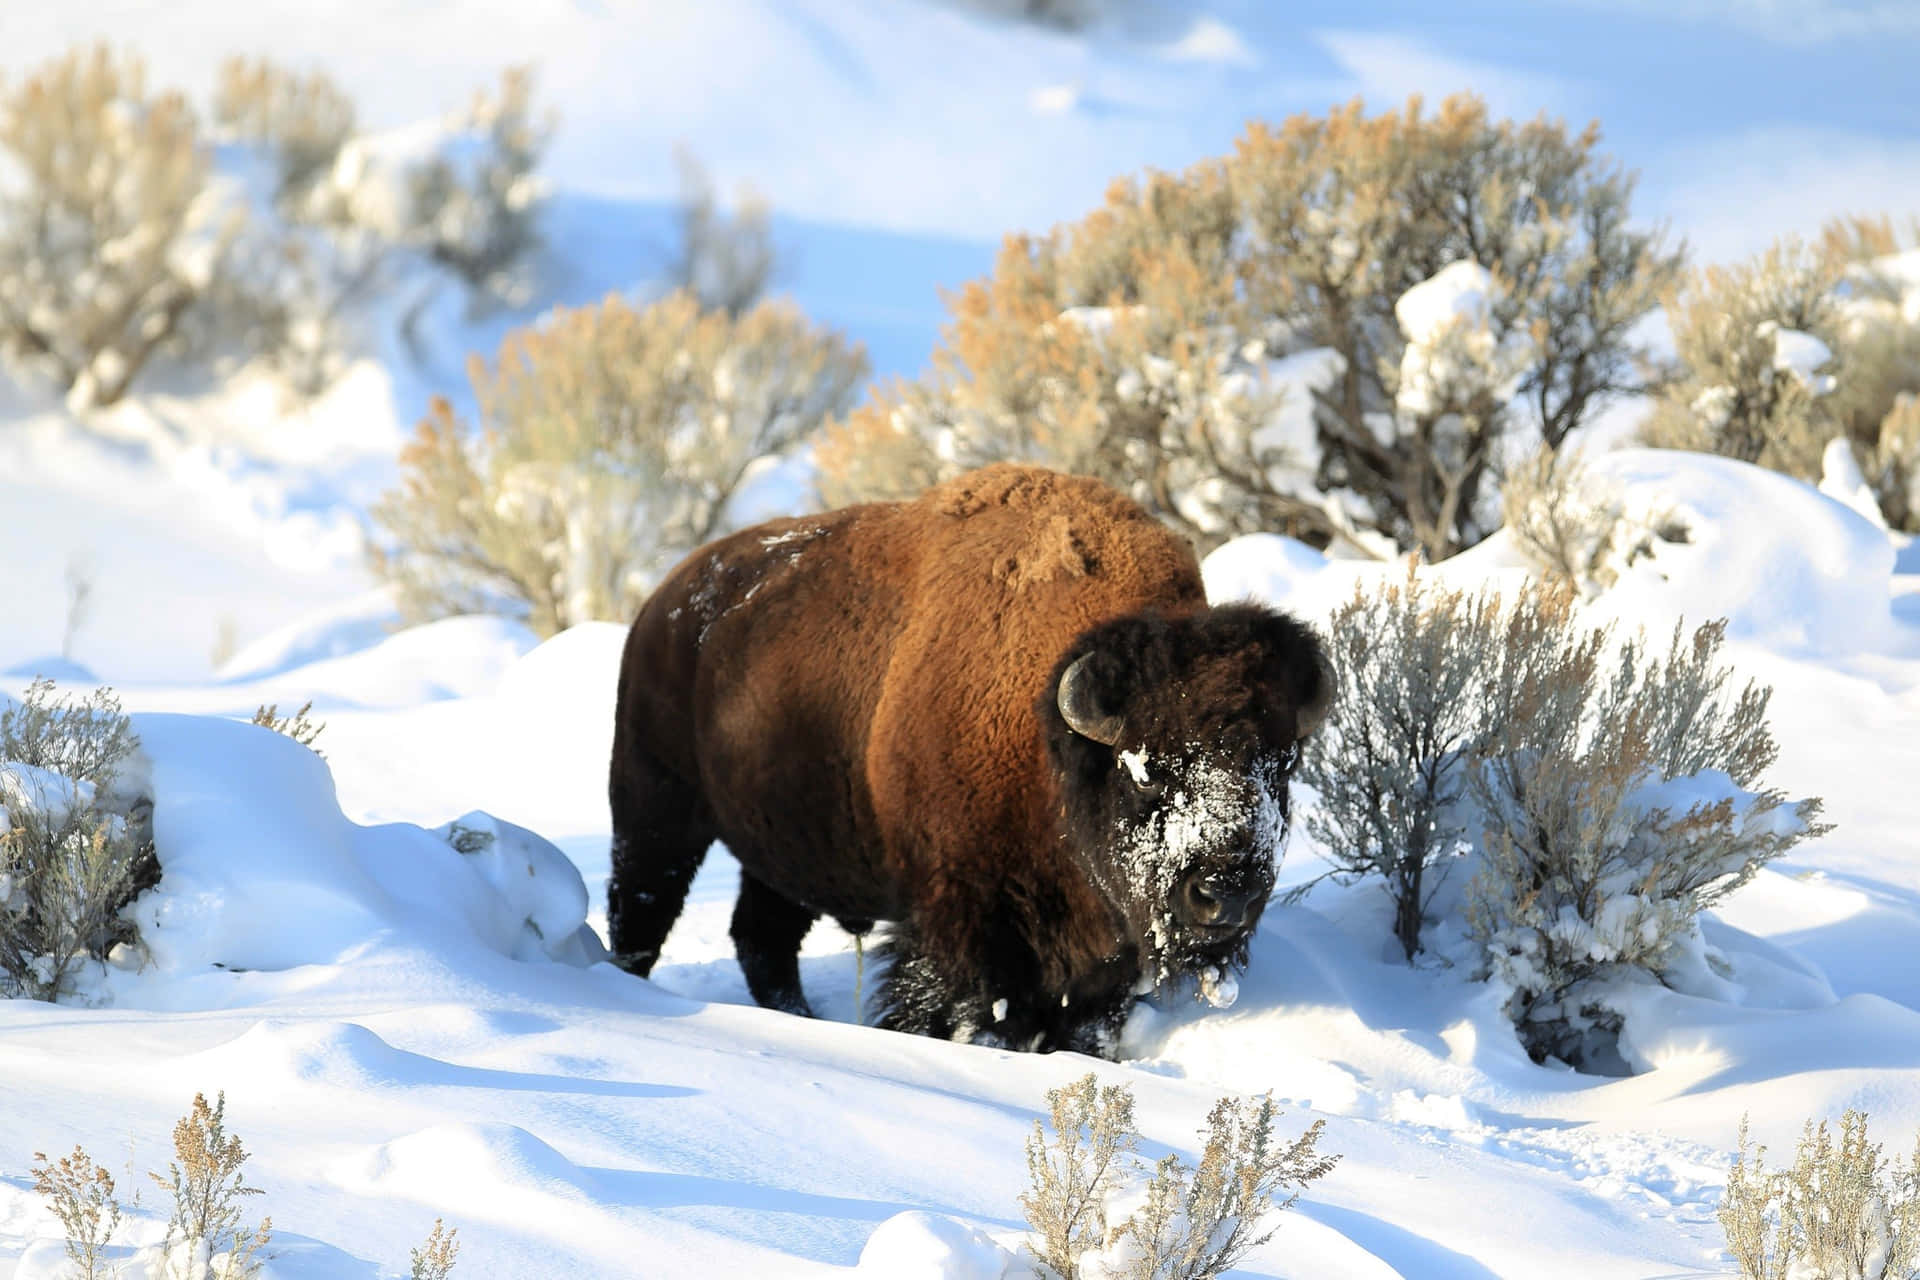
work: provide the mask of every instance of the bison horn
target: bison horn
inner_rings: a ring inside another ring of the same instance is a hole
[[[1069,665],[1061,677],[1057,697],[1057,705],[1061,715],[1071,729],[1083,737],[1110,746],[1117,744],[1121,731],[1121,719],[1118,715],[1100,714],[1093,704],[1093,692],[1090,688],[1086,666],[1091,656],[1083,654]]]
[[[1318,729],[1330,715],[1335,694],[1336,676],[1324,651],[1315,653],[1317,684],[1314,696],[1296,712],[1296,738],[1303,741]]]

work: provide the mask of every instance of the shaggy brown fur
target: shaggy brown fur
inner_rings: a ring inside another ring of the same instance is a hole
[[[795,957],[801,937],[820,913],[861,932],[877,920],[896,922],[893,967],[882,997],[882,1025],[1038,1047],[1103,1048],[1151,955],[1174,955],[1148,938],[1160,901],[1142,903],[1108,847],[1152,817],[1156,797],[1115,764],[1120,749],[1153,750],[1169,780],[1194,761],[1226,759],[1238,778],[1291,751],[1297,711],[1321,695],[1319,647],[1286,617],[1247,606],[1208,610],[1192,549],[1127,499],[1095,481],[1005,464],[957,478],[908,503],[868,505],[753,527],[700,549],[666,579],[633,623],[622,665],[610,783],[614,837],[608,911],[613,950],[633,972],[648,973],[709,842],[723,839],[743,869],[732,931],[751,990],[760,1003],[805,1013]],[[1105,745],[1072,733],[1055,703],[1062,671],[1073,656],[1098,650],[1089,687],[1127,721],[1130,737]],[[1224,869],[1251,829],[1228,821],[1201,861]],[[1242,950],[1258,906],[1220,955]],[[1202,945],[1174,957],[1188,968],[1212,955]]]

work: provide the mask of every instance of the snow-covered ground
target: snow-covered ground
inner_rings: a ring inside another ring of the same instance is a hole
[[[458,618],[404,631],[364,567],[361,520],[429,394],[462,392],[462,361],[546,306],[648,285],[670,238],[668,157],[689,102],[721,178],[756,177],[775,199],[790,291],[811,315],[868,342],[884,374],[918,369],[942,314],[936,289],[984,272],[1001,231],[1078,214],[1115,172],[1221,152],[1244,117],[1475,85],[1503,112],[1586,111],[1578,93],[1358,30],[1306,32],[1263,0],[1137,7],[1140,21],[1083,40],[982,19],[955,3],[642,5],[681,24],[666,40],[621,5],[432,0],[380,24],[353,18],[352,6],[198,0],[179,6],[98,6],[168,81],[205,85],[218,55],[291,44],[342,76],[376,122],[441,110],[502,63],[538,51],[563,117],[539,294],[528,306],[471,319],[454,290],[381,299],[374,349],[316,402],[293,405],[272,380],[152,378],[121,406],[82,417],[0,380],[0,694],[20,694],[35,673],[114,684],[135,714],[165,877],[138,907],[146,964],[92,976],[81,1003],[0,1002],[0,1275],[50,1280],[64,1256],[26,1173],[34,1153],[83,1145],[132,1191],[171,1156],[168,1134],[196,1091],[222,1091],[276,1228],[274,1278],[396,1276],[437,1215],[461,1230],[460,1277],[813,1275],[856,1267],[872,1277],[995,1275],[1021,1237],[1022,1144],[1050,1089],[1090,1070],[1134,1090],[1146,1154],[1195,1153],[1195,1128],[1222,1092],[1274,1092],[1289,1135],[1319,1117],[1340,1160],[1243,1270],[1262,1277],[1443,1279],[1728,1276],[1713,1212],[1741,1114],[1777,1153],[1807,1119],[1861,1106],[1895,1149],[1920,1125],[1920,853],[1911,780],[1920,774],[1920,551],[1854,512],[1843,474],[1822,493],[1733,463],[1629,450],[1591,459],[1630,511],[1690,530],[1589,605],[1593,617],[1665,633],[1677,617],[1727,616],[1738,671],[1773,685],[1780,790],[1824,797],[1834,831],[1764,871],[1705,924],[1732,978],[1720,998],[1649,991],[1627,1027],[1628,1078],[1585,1076],[1529,1063],[1489,991],[1456,968],[1400,961],[1377,889],[1326,887],[1264,916],[1237,1004],[1142,1010],[1117,1065],[937,1043],[857,1026],[852,943],[824,922],[807,940],[801,967],[819,1022],[753,1008],[726,938],[737,869],[715,849],[649,983],[596,962],[608,871],[604,779],[621,628],[592,624],[545,642],[501,619]],[[1320,620],[1371,568],[1258,535],[1226,546],[1207,565],[1215,597],[1257,596]],[[7,68],[97,32],[85,6],[41,5],[8,14]],[[244,722],[260,704],[311,701],[326,758]],[[1455,583],[1511,581],[1523,562],[1501,535],[1436,571]],[[125,1253],[158,1240],[164,1216],[150,1185],[119,1240]],[[1297,828],[1282,885],[1310,880],[1325,864]],[[1756,185],[1799,189],[1756,141]],[[1712,216],[1759,225],[1748,203],[1716,188]],[[465,80],[414,74],[422,49],[456,32],[435,60]],[[1906,151],[1890,143],[1866,155],[1878,185]],[[1821,136],[1819,173],[1846,167]]]
[[[1634,569],[1594,610],[1662,630],[1673,616],[1726,611],[1738,670],[1774,684],[1773,722],[1784,749],[1770,780],[1792,795],[1823,795],[1836,830],[1766,870],[1707,922],[1707,938],[1735,977],[1732,1001],[1654,989],[1632,1013],[1624,1047],[1637,1075],[1593,1077],[1529,1063],[1487,989],[1460,970],[1399,961],[1378,890],[1325,888],[1264,916],[1236,1005],[1140,1011],[1117,1065],[932,1042],[855,1025],[851,942],[825,923],[808,938],[802,966],[819,1022],[752,1008],[725,934],[737,870],[714,851],[650,983],[596,962],[607,862],[603,779],[621,627],[585,625],[538,646],[517,626],[463,618],[382,638],[353,607],[237,654],[226,681],[121,685],[135,718],[165,876],[136,909],[151,959],[92,981],[90,1006],[0,1003],[0,1063],[12,1102],[0,1138],[0,1250],[24,1280],[57,1274],[52,1222],[22,1176],[33,1152],[81,1144],[113,1169],[163,1167],[169,1129],[196,1090],[223,1090],[280,1242],[273,1277],[395,1275],[436,1215],[460,1227],[467,1275],[823,1274],[854,1266],[881,1224],[866,1275],[993,1275],[1021,1236],[1022,1141],[1050,1089],[1090,1069],[1134,1089],[1147,1150],[1194,1152],[1196,1126],[1219,1094],[1274,1091],[1289,1132],[1324,1117],[1322,1148],[1343,1157],[1243,1270],[1268,1277],[1723,1276],[1714,1209],[1740,1115],[1777,1151],[1808,1117],[1860,1106],[1897,1147],[1920,1126],[1920,980],[1902,959],[1920,932],[1920,853],[1908,790],[1920,758],[1920,581],[1906,553],[1848,507],[1794,482],[1723,460],[1627,451],[1595,463],[1632,505],[1653,493],[1693,534]],[[1259,535],[1227,545],[1206,566],[1216,597],[1258,596],[1321,618],[1365,576],[1390,572]],[[236,718],[313,698],[326,759]],[[1499,537],[1442,570],[1454,582],[1510,579],[1518,560]],[[1323,864],[1297,829],[1282,883],[1306,880]],[[162,1228],[148,1194],[125,1243],[150,1244]]]

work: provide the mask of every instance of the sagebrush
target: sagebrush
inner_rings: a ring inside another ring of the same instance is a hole
[[[1472,596],[1428,583],[1410,565],[1405,577],[1368,592],[1360,587],[1334,614],[1327,632],[1328,652],[1337,682],[1332,714],[1302,752],[1301,779],[1316,790],[1321,802],[1305,812],[1304,827],[1325,850],[1331,867],[1326,876],[1344,882],[1377,877],[1394,904],[1394,934],[1409,960],[1418,951],[1425,911],[1473,835],[1460,808],[1473,755],[1486,731],[1476,691],[1486,642],[1497,625],[1498,602],[1490,596]],[[1312,888],[1311,881],[1293,891],[1296,898]]]
[[[1588,599],[1616,582],[1622,570],[1654,552],[1659,542],[1685,541],[1689,535],[1683,523],[1669,514],[1630,515],[1620,490],[1595,475],[1578,453],[1542,449],[1504,474],[1501,493],[1505,528],[1515,547],[1546,582],[1566,586]]]
[[[218,229],[195,222],[196,202],[206,183],[207,161],[194,114],[181,93],[148,91],[144,61],[102,45],[73,51],[0,89],[0,151],[11,178],[0,186],[0,358],[45,376],[82,409],[118,401],[154,354],[176,338],[180,323],[211,280],[220,252]]]
[[[844,407],[865,367],[864,353],[780,303],[762,303],[737,318],[678,293],[641,308],[612,296],[598,306],[556,310],[543,325],[509,333],[492,365],[475,357],[468,370],[480,411],[480,430],[472,433],[445,400],[436,401],[402,457],[402,486],[376,502],[372,514],[389,541],[375,552],[375,570],[398,587],[404,610],[415,619],[476,612],[511,612],[544,636],[587,620],[629,620],[657,579],[681,557],[727,529],[729,505],[757,465],[784,456],[802,443],[829,413]]]
[[[1171,1153],[1146,1170],[1138,1162],[1132,1095],[1124,1086],[1100,1086],[1091,1074],[1047,1094],[1052,1134],[1037,1120],[1026,1145],[1031,1189],[1021,1197],[1035,1254],[1062,1280],[1098,1275],[1136,1280],[1207,1280],[1233,1268],[1249,1251],[1270,1239],[1275,1228],[1263,1224],[1296,1202],[1300,1188],[1330,1171],[1338,1159],[1316,1152],[1324,1122],[1317,1121],[1291,1144],[1277,1141],[1273,1128],[1277,1113],[1270,1095],[1253,1101],[1222,1098],[1208,1115],[1200,1164],[1192,1169]],[[1118,1209],[1129,1200],[1133,1205],[1124,1220],[1112,1221]]]
[[[169,1196],[172,1204],[163,1247],[171,1264],[186,1267],[185,1280],[239,1280],[258,1275],[266,1259],[261,1253],[271,1239],[271,1218],[264,1218],[252,1229],[243,1225],[243,1199],[263,1193],[261,1189],[247,1184],[242,1170],[249,1156],[238,1136],[226,1130],[224,1092],[211,1105],[202,1093],[196,1093],[189,1113],[176,1123],[173,1133],[174,1159],[169,1162],[167,1174],[151,1173],[152,1180]]]
[[[63,1228],[67,1254],[82,1280],[93,1280],[113,1274],[104,1261],[106,1250],[121,1221],[122,1211],[117,1199],[115,1180],[105,1168],[98,1166],[78,1144],[70,1155],[52,1161],[43,1153],[35,1152],[33,1169],[34,1190],[45,1199]]]
[[[1741,1117],[1736,1157],[1717,1211],[1729,1252],[1743,1280],[1910,1280],[1920,1272],[1920,1137],[1908,1162],[1893,1166],[1882,1156],[1882,1145],[1869,1141],[1867,1113],[1848,1108],[1842,1117],[1837,1145],[1825,1119],[1806,1122],[1791,1167],[1769,1171],[1765,1165],[1765,1147],[1751,1142],[1747,1118]]]
[[[667,264],[666,281],[671,287],[691,293],[704,306],[739,316],[762,298],[772,279],[776,261],[768,205],[750,190],[743,190],[731,215],[721,209],[707,173],[687,151],[676,153],[682,191],[676,213],[679,237]]]
[[[1597,130],[1493,119],[1480,99],[1461,94],[1429,114],[1419,101],[1373,117],[1357,101],[1326,115],[1250,126],[1229,157],[1113,185],[1103,206],[1073,226],[1006,240],[992,275],[949,299],[950,318],[928,379],[877,389],[868,403],[829,432],[819,451],[822,490],[831,502],[901,496],[981,461],[1013,457],[1101,476],[1208,548],[1238,533],[1264,529],[1380,550],[1397,545],[1439,559],[1481,539],[1499,523],[1492,474],[1496,445],[1516,428],[1515,404],[1555,449],[1610,396],[1642,387],[1634,323],[1656,305],[1680,263],[1657,234],[1628,226],[1633,180],[1599,156]],[[1479,273],[1481,308],[1434,333],[1409,333],[1395,307],[1415,287],[1463,266]]]
[[[1456,862],[1474,853],[1476,870],[1466,889],[1467,918],[1484,970],[1508,991],[1508,1009],[1529,1052],[1582,1064],[1608,1064],[1618,1023],[1610,983],[1686,980],[1700,950],[1696,916],[1799,842],[1823,833],[1818,799],[1791,802],[1759,781],[1778,753],[1765,717],[1771,692],[1755,683],[1736,685],[1721,659],[1724,622],[1677,628],[1664,648],[1582,622],[1571,587],[1530,584],[1506,596],[1458,591],[1422,578],[1410,568],[1406,578],[1356,593],[1331,621],[1329,648],[1339,683],[1333,712],[1303,753],[1302,776],[1321,796],[1304,820],[1342,880],[1377,878],[1394,904],[1393,932],[1410,960],[1420,945],[1426,909]]]
[[[111,690],[99,689],[83,699],[55,697],[53,682],[41,678],[28,687],[24,700],[0,712],[0,904],[0,988],[7,995],[53,1000],[68,992],[84,960],[105,960],[118,944],[136,941],[134,924],[122,918],[122,907],[159,878],[151,837],[150,801],[121,787],[121,768],[137,747],[137,739]]]
[[[265,704],[258,708],[252,718],[251,723],[284,735],[305,746],[324,758],[324,753],[314,746],[326,723],[311,719],[312,702],[308,699],[297,711],[285,716],[279,714],[278,704]]]
[[[1830,223],[1817,247],[1787,238],[1746,262],[1691,273],[1665,304],[1679,364],[1677,375],[1665,385],[1640,433],[1651,444],[1725,454],[1813,482],[1821,479],[1830,442],[1845,441],[1888,523],[1896,529],[1920,529],[1920,357],[1920,315],[1902,301],[1905,289],[1880,263],[1899,243],[1888,220],[1854,219]]]
[[[446,1227],[442,1219],[436,1217],[432,1230],[421,1246],[410,1251],[410,1280],[446,1280],[452,1271],[459,1252],[458,1229]]]

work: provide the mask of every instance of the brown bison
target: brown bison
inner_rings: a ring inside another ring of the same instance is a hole
[[[1023,1048],[1108,1052],[1135,994],[1184,976],[1219,977],[1239,964],[1270,891],[1288,822],[1288,779],[1300,741],[1326,716],[1332,683],[1314,633],[1288,616],[1251,604],[1208,607],[1192,549],[1128,499],[1093,480],[1001,464],[954,479],[910,502],[873,504],[761,525],[718,540],[682,562],[641,610],[624,648],[610,779],[613,836],[608,918],[613,952],[631,972],[648,974],[711,841],[724,840],[742,868],[731,932],[750,992],[761,1005],[807,1014],[796,953],[813,920],[827,913],[858,934],[886,920],[891,963],[878,991],[880,1026]]]

